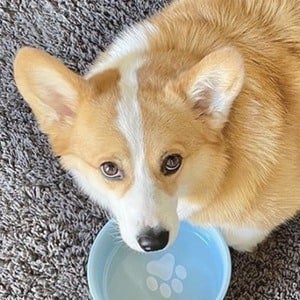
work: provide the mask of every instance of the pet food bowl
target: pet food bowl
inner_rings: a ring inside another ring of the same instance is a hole
[[[109,221],[99,233],[91,249],[88,264],[88,283],[93,300],[163,300],[167,299],[174,300],[220,300],[224,298],[229,285],[231,274],[231,262],[229,250],[218,229],[195,227],[186,222],[181,223],[177,239],[171,247],[156,252],[140,253],[132,250],[123,243],[118,235],[117,223]]]

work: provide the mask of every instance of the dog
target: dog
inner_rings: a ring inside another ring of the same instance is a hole
[[[84,78],[70,70],[55,58],[40,50],[26,47],[18,51],[14,64],[14,75],[18,89],[33,111],[43,132],[47,134],[54,153],[59,156],[63,167],[71,173],[82,188],[92,199],[107,209],[118,222],[122,238],[130,248],[143,252],[154,251],[166,248],[176,239],[180,220],[188,220],[194,224],[219,227],[229,246],[241,251],[252,251],[276,227],[295,215],[300,207],[300,2],[296,0],[230,0],[177,0],[149,18],[124,30],[107,50],[101,54]]]

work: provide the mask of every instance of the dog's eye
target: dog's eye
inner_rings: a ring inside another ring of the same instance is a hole
[[[165,157],[161,166],[161,172],[166,176],[171,175],[177,172],[180,167],[182,163],[182,159],[181,155],[177,154],[172,154],[166,157]]]
[[[120,180],[123,178],[123,174],[121,170],[119,170],[119,168],[117,164],[113,162],[106,162],[102,164],[101,163],[100,169],[103,175],[107,178],[113,180]]]

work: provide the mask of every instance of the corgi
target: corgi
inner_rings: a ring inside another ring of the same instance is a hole
[[[40,50],[26,47],[18,51],[14,64],[14,75],[18,89],[33,111],[42,131],[48,135],[53,151],[60,159],[63,167],[70,172],[81,187],[92,199],[107,209],[118,222],[122,238],[130,248],[142,252],[155,251],[168,247],[176,238],[180,220],[187,220],[197,225],[219,227],[229,246],[241,251],[251,251],[276,227],[295,215],[300,210],[300,2],[296,0],[276,0],[272,1],[254,0],[176,0],[150,18],[128,28],[117,37],[115,41],[96,61],[84,77],[68,69],[59,60]]]

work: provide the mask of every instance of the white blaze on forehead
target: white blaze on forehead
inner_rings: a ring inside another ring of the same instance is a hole
[[[120,93],[120,99],[117,104],[118,118],[118,126],[120,130],[128,141],[130,149],[133,155],[143,153],[143,140],[142,119],[140,106],[137,98],[138,88],[137,72],[138,68],[142,65],[142,61],[138,62],[132,58],[123,63],[120,68],[121,78],[119,83]]]
[[[155,227],[161,224],[168,229],[171,227],[164,221],[167,211],[171,211],[168,206],[169,201],[164,201],[166,197],[163,193],[157,190],[151,177],[145,153],[144,132],[141,108],[138,97],[138,83],[137,74],[138,70],[143,64],[146,59],[138,59],[134,57],[123,62],[119,69],[121,76],[119,83],[120,97],[117,106],[118,117],[117,118],[117,125],[119,130],[126,140],[131,156],[133,168],[126,171],[133,173],[133,183],[121,201],[114,202],[113,207],[113,211],[118,221],[122,238],[134,249],[141,250],[140,246],[138,245],[137,238],[142,231],[149,227]],[[166,218],[170,222],[170,218]]]
[[[123,60],[119,67],[120,77],[119,86],[120,98],[117,104],[117,112],[118,114],[116,124],[120,132],[124,137],[130,152],[133,168],[125,171],[132,173],[134,179],[132,185],[123,197],[122,201],[111,201],[112,211],[118,221],[122,238],[132,248],[138,250],[142,250],[138,244],[137,238],[146,228],[151,227],[161,226],[170,232],[170,241],[174,240],[178,230],[178,219],[176,211],[177,199],[172,199],[164,191],[157,188],[155,182],[151,176],[145,152],[144,130],[141,107],[138,97],[138,70],[142,67],[146,60],[139,57],[133,56]]]
[[[126,139],[134,165],[135,188],[139,188],[137,183],[141,183],[145,186],[139,186],[146,188],[148,184],[151,184],[151,181],[146,163],[144,144],[143,120],[139,101],[138,100],[138,89],[137,70],[144,64],[144,60],[133,57],[122,64],[120,68],[121,78],[119,83],[120,93],[120,99],[117,106],[118,116],[117,124],[120,131]]]

